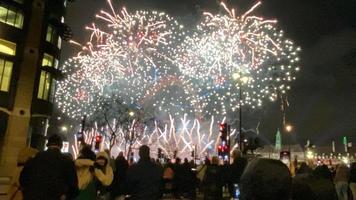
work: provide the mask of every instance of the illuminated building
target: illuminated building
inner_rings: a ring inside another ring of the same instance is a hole
[[[0,149],[0,175],[8,175],[16,165],[17,156],[20,149],[28,145],[39,148],[43,147],[47,130],[48,118],[51,116],[53,103],[55,80],[60,77],[61,73],[58,66],[62,40],[67,40],[71,35],[69,27],[64,24],[64,17],[66,6],[66,0],[2,0],[0,3]]]

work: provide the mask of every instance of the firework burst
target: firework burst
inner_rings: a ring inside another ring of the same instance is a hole
[[[129,14],[124,7],[118,14],[109,0],[110,12],[101,11],[96,17],[107,25],[101,26],[94,24],[85,28],[91,32],[90,41],[85,45],[76,44],[82,46],[82,51],[75,57],[69,60],[64,64],[63,71],[66,75],[66,79],[59,83],[57,93],[58,106],[64,112],[73,117],[78,117],[84,114],[91,115],[93,111],[101,107],[100,103],[97,99],[106,98],[113,95],[122,98],[125,103],[140,105],[149,104],[150,106],[155,105],[159,111],[163,111],[166,107],[179,106],[182,112],[182,106],[180,100],[172,97],[180,94],[170,92],[173,82],[166,81],[167,77],[178,77],[178,71],[173,66],[170,56],[175,50],[175,46],[184,38],[185,33],[182,26],[178,22],[168,15],[162,12],[152,11],[137,11]],[[154,98],[159,92],[170,96],[162,98]],[[180,90],[183,95],[185,93],[184,88]],[[165,85],[161,86],[164,81]]]
[[[241,105],[246,105],[253,108],[261,106],[265,98],[276,99],[278,94],[283,94],[290,88],[289,83],[295,79],[294,75],[300,69],[297,65],[299,59],[298,52],[300,49],[295,47],[292,41],[284,38],[283,32],[276,27],[277,20],[266,20],[261,17],[250,15],[262,3],[258,1],[252,8],[242,15],[236,16],[234,9],[228,9],[226,5],[222,3],[221,5],[226,11],[225,15],[215,15],[211,13],[204,13],[204,20],[197,26],[197,30],[192,36],[188,36],[182,45],[178,48],[180,52],[177,56],[177,62],[181,71],[189,86],[195,89],[199,93],[194,98],[199,99],[205,115],[218,114],[224,115],[229,111],[237,109]]]

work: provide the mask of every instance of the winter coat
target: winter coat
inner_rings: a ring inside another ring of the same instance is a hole
[[[81,190],[85,189],[88,184],[93,180],[93,174],[91,171],[92,166],[93,168],[94,163],[95,162],[89,159],[82,159],[80,158],[75,161],[75,165],[77,170],[78,184],[79,189]]]
[[[115,161],[116,170],[114,174],[114,179],[111,188],[111,193],[113,197],[118,197],[116,196],[122,195],[126,193],[126,185],[127,179],[126,181],[127,176],[128,164],[127,160],[122,156],[123,157],[117,157]]]
[[[21,193],[19,179],[21,171],[22,171],[23,167],[27,161],[35,156],[38,152],[36,149],[27,147],[20,151],[17,160],[17,166],[14,173],[12,177],[12,181],[10,185],[9,191],[7,193],[7,199],[12,200],[22,200],[23,198],[22,191]]]
[[[238,184],[240,183],[240,179],[246,166],[248,162],[246,158],[242,157],[239,157],[230,165],[227,173],[225,177],[228,183],[228,187],[229,189],[230,195],[233,195],[234,189],[234,184]]]
[[[222,197],[222,187],[224,183],[222,168],[220,166],[216,165],[209,165],[206,170],[205,176],[204,176],[202,184],[203,191],[204,195],[204,199],[207,199],[209,196],[209,199],[221,199]]]
[[[77,168],[78,185],[80,192],[78,196],[77,195],[76,200],[95,200],[96,198],[96,191],[94,179],[93,170],[94,161],[89,159],[78,158],[75,162],[76,170]]]
[[[349,176],[349,171],[348,167],[344,165],[341,165],[337,167],[336,174],[334,180],[335,183],[340,182],[348,182]]]
[[[112,182],[114,177],[112,168],[111,167],[110,163],[110,159],[106,152],[99,152],[96,157],[96,158],[101,157],[105,157],[107,160],[108,161],[104,169],[96,168],[95,166],[94,170],[94,174],[96,178],[102,185],[106,186],[110,186]]]
[[[128,191],[131,195],[133,200],[152,200],[159,199],[161,190],[162,189],[163,179],[162,181],[163,170],[153,162],[149,159],[140,159],[138,163],[133,165],[129,168],[127,176],[128,182]]]
[[[50,148],[46,151],[38,153],[35,157],[27,162],[24,167],[20,175],[20,184],[23,190],[24,200],[56,200],[65,198],[68,199],[73,199],[77,196],[78,192],[78,183],[75,166],[73,161],[69,157],[65,156],[61,153],[59,148]]]

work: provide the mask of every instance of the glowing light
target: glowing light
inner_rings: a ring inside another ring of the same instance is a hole
[[[62,126],[61,129],[62,132],[67,132],[68,131],[68,127],[66,126]]]
[[[285,129],[287,132],[291,132],[293,130],[293,126],[289,125],[287,125],[286,124]]]
[[[133,117],[135,114],[133,111],[130,111],[129,114],[129,116]]]

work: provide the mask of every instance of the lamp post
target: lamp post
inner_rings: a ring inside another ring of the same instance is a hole
[[[242,103],[241,105],[242,97],[242,88],[240,83],[239,90],[239,147],[241,152],[243,152],[244,148],[243,145],[244,147],[244,141],[243,143],[244,138],[244,134],[242,132]]]
[[[247,76],[243,76],[241,75],[241,71],[238,72],[233,74],[233,79],[235,80],[239,80],[239,100],[238,104],[239,108],[239,148],[242,153],[244,150],[244,140],[245,136],[244,135],[242,132],[242,103],[241,103],[243,98],[242,97],[243,92],[242,91],[242,85],[248,82],[249,81],[249,77]]]

